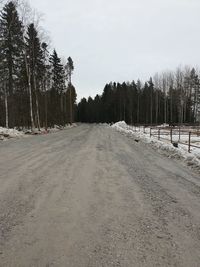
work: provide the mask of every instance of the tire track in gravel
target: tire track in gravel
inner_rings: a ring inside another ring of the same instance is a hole
[[[0,148],[4,155],[0,154],[0,162],[1,166],[0,179],[1,184],[0,191],[0,266],[19,267],[35,266],[82,267],[127,267],[131,266],[140,267],[169,266],[186,267],[191,266],[198,267],[200,263],[200,231],[199,227],[200,213],[199,177],[177,162],[158,154],[150,148],[114,131],[108,127],[96,125],[81,125],[76,128],[50,135],[5,143]]]

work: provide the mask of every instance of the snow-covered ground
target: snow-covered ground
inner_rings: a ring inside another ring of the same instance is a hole
[[[16,130],[17,129],[9,129],[1,127],[0,128],[0,140],[5,140],[3,139],[11,138],[20,137],[24,135],[24,132]]]
[[[161,140],[158,140],[158,135],[153,135],[156,133],[152,131],[152,135],[150,138],[150,128],[146,128],[144,134],[144,129],[142,128],[136,128],[128,125],[123,121],[120,122],[118,122],[111,126],[114,129],[122,133],[134,138],[137,141],[141,141],[147,144],[149,144],[154,148],[167,155],[168,157],[181,159],[189,165],[199,170],[200,170],[200,148],[191,148],[191,153],[188,152],[188,145],[178,144],[178,148],[174,147],[172,143],[171,145],[170,137],[165,135],[160,134]],[[198,147],[200,144],[200,137],[195,136],[197,137],[192,137],[192,142],[194,142]],[[186,136],[181,136],[181,142],[187,143],[188,139],[188,135],[184,135]],[[173,136],[173,142],[178,142],[179,137],[180,136],[177,135]]]
[[[36,129],[33,131],[25,129],[18,131],[20,130],[14,129],[9,129],[2,127],[0,127],[0,141],[3,140],[7,140],[11,138],[18,138],[28,136],[26,135],[45,134],[52,133],[71,128],[78,126],[75,123],[71,125],[69,124],[68,124],[64,127],[55,125],[55,127],[53,128],[49,128],[47,131],[43,128],[39,129],[41,130],[39,132],[38,129]]]

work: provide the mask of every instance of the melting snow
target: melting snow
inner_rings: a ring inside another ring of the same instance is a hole
[[[136,130],[132,127],[128,125],[123,121],[113,124],[111,127],[116,130],[120,132],[143,142],[144,143],[151,145],[153,148],[158,150],[166,155],[171,158],[177,158],[183,161],[194,168],[200,170],[200,149],[192,149],[191,153],[190,154],[187,150],[187,146],[179,144],[178,148],[174,147],[169,141],[165,140],[164,141],[158,140],[158,137],[152,136],[151,138],[149,132],[146,128],[147,132],[146,133],[139,131],[134,131]]]
[[[15,129],[9,129],[2,127],[0,127],[0,140],[6,140],[12,138],[16,138],[23,137],[28,134],[32,135],[39,134],[45,134],[57,132],[61,130],[72,128],[78,126],[75,123],[71,125],[69,124],[67,124],[64,128],[63,126],[59,126],[55,125],[54,128],[49,128],[47,131],[43,128],[41,128],[40,132],[38,129],[34,129],[33,131],[26,129],[24,129],[20,131],[14,128]]]

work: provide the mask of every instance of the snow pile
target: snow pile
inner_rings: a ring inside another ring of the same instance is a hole
[[[32,131],[29,129],[24,129],[20,131],[14,128],[15,129],[9,129],[2,127],[0,127],[0,141],[2,140],[6,140],[11,138],[15,138],[24,137],[28,135],[41,135],[58,132],[58,131],[63,130],[64,130],[68,129],[73,128],[78,126],[74,123],[72,124],[68,124],[63,127],[64,126],[59,126],[55,125],[53,128],[49,128],[46,130],[45,128],[41,128],[40,131],[36,128]]]
[[[47,130],[44,128],[40,128],[40,130],[39,130],[36,128],[31,131],[30,129],[28,130],[24,130],[25,134],[30,135],[42,135],[51,133],[55,133],[59,131],[64,130],[70,129],[78,126],[74,123],[72,124],[67,124],[64,126],[56,125],[55,124],[53,128],[48,128]]]
[[[9,129],[1,127],[0,128],[0,140],[2,140],[10,138],[14,138],[23,136],[25,134],[21,131],[19,131],[15,129]]]
[[[122,131],[123,133],[124,130],[128,130],[130,128],[126,123],[125,121],[122,121],[118,122],[112,125],[112,128],[114,128],[118,130],[118,131]]]
[[[133,138],[137,141],[141,141],[144,143],[149,144],[155,149],[164,154],[170,158],[173,158],[180,159],[189,165],[196,169],[200,170],[200,149],[195,149],[190,153],[188,153],[187,148],[187,146],[181,145],[180,146],[180,143],[178,148],[174,147],[169,141],[161,141],[157,138],[153,136],[151,137],[150,138],[149,133],[137,132],[135,131],[133,127],[128,126],[124,121],[120,121],[111,126],[114,129],[128,136]]]

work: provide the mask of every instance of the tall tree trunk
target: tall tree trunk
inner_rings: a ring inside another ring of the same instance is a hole
[[[164,93],[164,123],[168,122],[167,121],[167,104],[166,97],[166,93]]]
[[[170,96],[170,121],[172,124],[173,120],[173,102],[172,95],[172,91],[171,89]]]
[[[36,106],[36,110],[37,124],[38,129],[40,132],[40,127],[41,129],[40,124],[40,120],[39,109],[38,94],[37,95],[36,81],[35,72],[34,74],[34,78],[33,76],[34,82],[34,88],[35,94]]]
[[[126,121],[126,104],[124,100],[123,111],[123,120]]]
[[[140,119],[140,96],[138,93],[137,104],[137,123],[139,123]]]
[[[7,96],[6,85],[4,89],[5,91],[5,107],[6,121],[6,128],[9,128],[9,124],[8,109],[8,100]]]
[[[156,90],[156,124],[158,124],[158,90]]]
[[[28,81],[28,85],[29,99],[30,113],[31,125],[31,129],[32,131],[35,127],[33,116],[33,110],[32,95],[31,77],[30,76],[30,67],[29,69],[27,59],[26,52],[25,50],[25,62],[26,70]]]
[[[72,98],[71,87],[71,83],[70,85],[70,124],[72,124]]]
[[[60,102],[61,116],[61,123],[63,127],[64,125],[64,115],[63,117],[64,110],[63,99],[63,95],[61,92],[60,98]]]
[[[47,93],[45,90],[45,128],[46,132],[48,128],[48,115],[47,102]]]
[[[151,88],[151,99],[150,106],[151,104],[150,111],[150,118],[151,124],[152,126],[153,120],[153,93]]]

